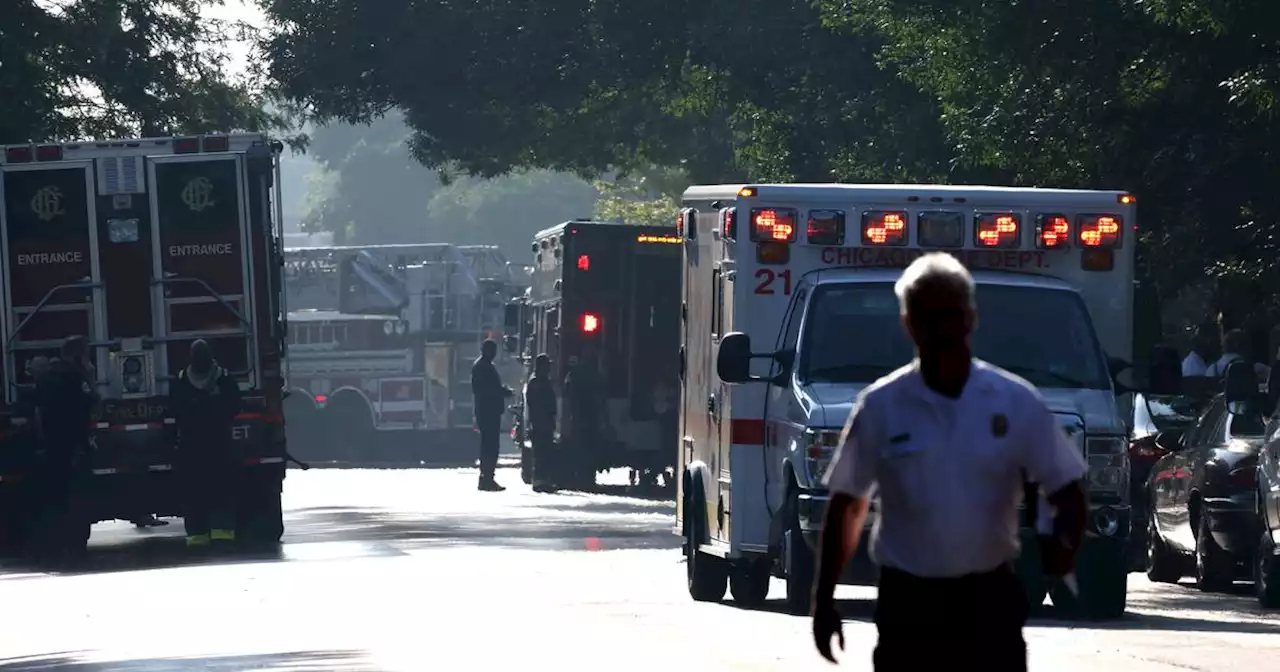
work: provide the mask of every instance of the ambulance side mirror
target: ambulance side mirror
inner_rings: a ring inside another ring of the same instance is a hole
[[[504,305],[504,327],[508,330],[514,331],[521,326],[521,305],[517,303],[512,303]]]
[[[750,366],[752,355],[750,338],[747,334],[739,332],[732,332],[724,336],[720,342],[717,355],[717,375],[725,383],[742,383],[751,381]]]

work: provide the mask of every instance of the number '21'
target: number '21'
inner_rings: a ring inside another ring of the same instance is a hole
[[[754,276],[759,282],[755,289],[754,293],[758,295],[771,295],[775,294],[775,290],[773,286],[776,280],[781,280],[783,285],[782,290],[783,295],[790,295],[792,291],[792,283],[790,270],[784,270],[776,273],[771,269],[763,268],[756,271]]]

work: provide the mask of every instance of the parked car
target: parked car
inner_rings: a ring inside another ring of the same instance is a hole
[[[1216,591],[1228,588],[1236,578],[1252,578],[1261,526],[1257,502],[1258,482],[1256,469],[1266,427],[1265,395],[1259,395],[1256,376],[1244,366],[1234,364],[1226,376],[1225,392],[1214,396],[1197,422],[1184,432],[1179,442],[1153,464],[1148,480],[1147,576],[1153,581],[1174,582],[1191,573],[1202,590]]]
[[[1261,606],[1270,609],[1280,608],[1280,409],[1273,409],[1273,413],[1265,433],[1267,439],[1259,451],[1257,462],[1257,494],[1258,514],[1261,532],[1253,566],[1256,595]]]
[[[1146,567],[1146,549],[1147,514],[1150,509],[1147,492],[1148,480],[1153,465],[1162,457],[1178,446],[1182,433],[1196,423],[1199,400],[1183,395],[1165,395],[1134,393],[1132,429],[1129,444],[1129,453],[1131,469],[1130,500],[1133,514],[1130,544],[1131,571],[1143,571]]]

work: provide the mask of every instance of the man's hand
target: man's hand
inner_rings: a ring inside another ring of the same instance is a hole
[[[839,648],[843,653],[845,646],[841,617],[837,611],[833,601],[823,600],[815,602],[813,613],[813,633],[815,644],[820,654],[827,660],[833,664],[837,663],[831,644],[833,637],[837,640]]]

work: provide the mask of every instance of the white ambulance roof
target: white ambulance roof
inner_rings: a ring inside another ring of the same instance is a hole
[[[902,269],[880,268],[833,268],[816,271],[810,277],[815,285],[858,283],[894,283],[902,274]],[[979,285],[996,285],[1030,287],[1077,292],[1076,288],[1069,283],[1054,277],[1026,273],[986,270],[972,271],[975,282]]]
[[[1047,200],[1065,205],[1078,202],[1082,204],[1116,203],[1118,198],[1129,193],[1122,191],[1109,191],[958,185],[841,184],[738,184],[734,185],[702,185],[689,187],[682,196],[685,201],[737,200],[741,188],[750,187],[756,191],[753,200],[807,202],[858,198],[864,201],[914,201],[927,203],[936,198],[944,200],[963,198],[968,205],[982,206],[988,200],[1001,207],[1025,205],[1041,205]]]

